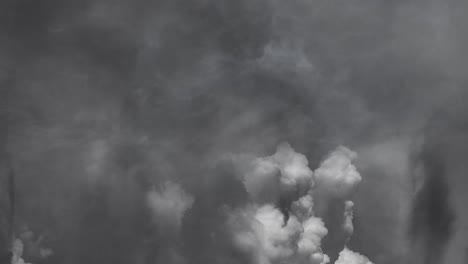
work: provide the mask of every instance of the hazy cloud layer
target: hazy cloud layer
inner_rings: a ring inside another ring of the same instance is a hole
[[[4,234],[15,233],[18,238],[26,228],[34,234],[34,240],[24,239],[23,259],[33,263],[250,263],[259,260],[235,245],[245,243],[271,249],[273,239],[280,249],[262,252],[261,260],[290,255],[289,238],[315,240],[328,230],[320,245],[333,262],[336,258],[365,260],[339,246],[346,240],[350,249],[362,253],[375,263],[466,263],[468,212],[465,207],[467,138],[466,91],[468,33],[465,27],[467,4],[460,0],[437,1],[305,0],[192,0],[133,1],[4,0],[0,6],[0,205],[9,208],[7,180],[11,170],[15,171],[15,227],[1,227],[0,251],[9,246]],[[314,207],[314,225],[319,235],[309,238],[305,228]],[[43,259],[32,246],[41,237],[40,247],[54,252]],[[282,231],[278,233],[263,232],[258,223],[266,224]],[[239,239],[232,239],[233,218],[239,231]],[[169,236],[163,225],[178,231]],[[0,224],[8,214],[1,210]],[[318,190],[312,196],[308,191],[313,186]],[[286,232],[280,225],[286,219]],[[354,151],[336,147],[347,146]],[[353,201],[352,211],[347,201]]]

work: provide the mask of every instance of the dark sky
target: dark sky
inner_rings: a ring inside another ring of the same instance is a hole
[[[249,263],[249,258],[233,247],[226,229],[225,207],[236,208],[246,205],[248,197],[234,165],[224,161],[224,156],[245,153],[261,156],[271,155],[280,142],[289,142],[296,151],[305,155],[313,171],[324,157],[339,145],[345,145],[358,153],[356,164],[364,180],[355,196],[355,234],[349,245],[376,263],[466,263],[468,211],[464,207],[467,186],[465,158],[468,154],[467,83],[468,33],[465,16],[468,6],[463,0],[431,1],[407,0],[290,0],[158,0],[82,0],[3,0],[0,4],[0,138],[2,166],[14,169],[16,180],[16,207],[15,230],[18,235],[30,229],[37,237],[44,234],[43,246],[52,248],[55,255],[42,259],[33,245],[26,245],[25,259],[35,263],[68,264],[93,263],[224,263]],[[177,232],[168,232],[154,223],[145,202],[146,194],[153,188],[162,188],[167,181],[176,183],[193,199],[184,214]]]

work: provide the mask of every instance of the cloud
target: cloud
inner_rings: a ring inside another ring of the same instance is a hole
[[[308,162],[305,156],[294,151],[289,144],[281,144],[274,155],[262,158],[251,157],[253,161],[251,169],[246,171],[244,183],[248,192],[255,195],[251,195],[252,201],[246,207],[237,209],[229,214],[229,224],[235,246],[242,251],[251,255],[254,263],[261,264],[291,263],[298,264],[322,264],[327,263],[331,260],[322,250],[322,239],[329,233],[323,220],[314,214],[314,192],[321,188],[323,192],[332,192],[332,195],[349,195],[354,187],[358,184],[361,178],[355,167],[351,163],[357,154],[344,147],[340,147],[331,153],[316,171],[322,177],[316,180],[321,184],[314,185],[313,173],[308,167]],[[295,190],[292,202],[284,207],[277,208],[278,202],[274,200],[262,200],[255,194],[261,194],[266,190],[269,195],[273,191],[272,185],[278,191],[277,196],[283,195],[291,190]],[[342,227],[348,239],[353,233],[353,213],[352,209],[355,204],[351,201],[345,201]],[[338,263],[342,263],[355,256],[344,250]],[[344,245],[348,241],[343,241]]]
[[[345,232],[348,237],[351,237],[354,232],[353,219],[353,209],[354,203],[351,201],[347,201],[345,202],[344,217],[343,228]]]
[[[243,175],[245,187],[247,191],[256,202],[265,203],[276,203],[283,196],[288,195],[292,195],[294,200],[304,195],[314,185],[313,178],[313,172],[308,167],[308,162],[305,156],[294,151],[289,144],[283,144],[278,146],[275,154],[271,156],[256,158],[249,162],[247,172]]]
[[[23,257],[22,259],[24,248],[23,242],[19,239],[15,239],[12,250],[13,255],[11,263],[14,264],[27,264],[29,263],[25,263]]]
[[[331,195],[340,198],[346,197],[351,194],[355,186],[362,180],[361,176],[354,165],[351,162],[357,158],[357,153],[354,152],[345,147],[341,146],[334,151],[321,163],[319,168],[314,171],[318,187],[321,190],[328,195]]]
[[[310,217],[303,222],[294,216],[292,216],[285,222],[283,213],[278,209],[271,205],[264,205],[260,207],[252,207],[238,211],[230,215],[230,227],[232,228],[233,238],[236,246],[244,251],[252,255],[254,262],[259,264],[280,263],[287,261],[295,263],[307,263],[320,264],[325,257],[320,248],[320,241],[328,232],[320,218]]]
[[[347,248],[344,249],[339,253],[339,257],[335,264],[372,264],[372,262],[366,257],[358,253],[354,252]]]
[[[401,194],[409,188],[406,169],[406,157],[397,152],[369,151],[369,155],[361,155],[362,146],[377,146],[395,135],[407,136],[409,141],[421,130],[436,108],[452,108],[454,100],[446,95],[452,93],[464,103],[467,97],[458,93],[466,86],[466,33],[464,28],[467,6],[462,0],[427,3],[420,1],[239,0],[83,1],[7,1],[0,4],[0,24],[0,133],[0,153],[7,153],[18,172],[18,220],[31,223],[36,233],[45,228],[57,237],[56,258],[50,263],[132,263],[132,257],[153,234],[150,228],[182,231],[185,241],[177,243],[176,251],[182,255],[193,254],[196,263],[218,263],[214,261],[200,261],[196,256],[205,255],[229,264],[246,263],[224,243],[198,243],[201,237],[222,237],[220,219],[211,219],[224,204],[236,207],[270,205],[282,212],[285,219],[296,218],[302,224],[312,215],[322,218],[328,230],[326,238],[335,239],[334,232],[343,232],[343,203],[354,188],[357,177],[345,177],[349,171],[337,162],[316,173],[315,190],[310,194],[306,182],[315,182],[300,161],[287,168],[273,155],[278,142],[289,141],[299,155],[306,156],[311,169],[316,169],[325,151],[338,144],[351,146],[360,153],[357,168],[365,179],[358,195],[353,196],[355,215],[359,215],[349,247],[366,253],[371,259],[383,264],[391,263],[404,243],[405,217],[400,217],[412,197]],[[213,172],[213,160],[220,156],[239,152],[256,153],[239,183],[229,170],[221,178]],[[164,181],[175,182],[190,189],[194,207],[180,197],[179,206],[159,202],[158,210],[150,210],[146,196],[165,198]],[[466,145],[461,137],[457,143],[450,131],[467,129],[452,120],[466,120],[465,110],[440,118],[448,122],[435,129],[441,145],[454,150]],[[461,188],[464,155],[439,157],[461,165],[456,172],[445,174],[449,183],[448,197],[458,200],[455,215],[466,215]],[[436,217],[415,217],[415,227],[430,226]],[[457,240],[453,259],[463,262],[464,254],[459,253],[465,239]],[[338,200],[336,208],[325,202],[319,191]],[[153,254],[168,241],[161,240],[145,250]],[[417,236],[423,240],[435,231],[422,227]],[[467,237],[460,224],[456,224],[453,236]],[[322,214],[320,203],[337,211],[329,216]],[[184,230],[187,216],[196,231]],[[362,169],[361,162],[371,161],[372,171]],[[158,211],[162,219],[148,217],[148,212]],[[161,209],[166,207],[192,208],[183,210]],[[434,202],[421,203],[423,211]],[[152,262],[149,257],[137,263]],[[352,158],[340,153],[344,161]],[[327,250],[332,262],[336,258]],[[153,184],[157,189],[148,192]]]
[[[180,228],[184,214],[192,205],[195,199],[191,195],[187,193],[176,183],[167,182],[162,185],[162,187],[158,190],[154,188],[147,193],[146,199],[147,205],[150,210],[153,221],[163,230],[170,230],[173,232],[177,232]]]
[[[319,264],[328,262],[328,256],[323,253],[320,247],[321,245],[321,241],[325,235],[326,236],[328,232],[322,220],[319,218],[311,216],[306,220],[302,223],[303,231],[297,245],[298,247],[298,257],[299,261],[296,263],[315,263]]]

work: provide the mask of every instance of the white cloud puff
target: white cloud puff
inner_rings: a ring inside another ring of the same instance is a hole
[[[318,188],[325,192],[338,198],[342,198],[350,194],[358,183],[362,180],[361,176],[354,165],[351,162],[357,158],[357,153],[352,151],[345,147],[340,146],[327,157],[321,164],[319,168],[315,170],[315,177],[317,182]]]
[[[296,263],[321,264],[327,258],[322,252],[320,248],[322,238],[328,233],[322,220],[313,216],[301,223],[299,219],[291,215],[285,223],[283,214],[278,209],[271,205],[262,205],[264,206],[246,208],[233,213],[230,220],[231,228],[233,232],[234,241],[237,247],[245,252],[249,252],[253,256],[255,263],[261,264],[280,263],[287,261],[291,263]]]
[[[345,248],[339,253],[339,257],[335,263],[336,264],[374,264],[366,257],[347,248]]]
[[[306,194],[309,189],[313,186],[313,172],[309,168],[307,158],[303,155],[294,151],[289,144],[281,144],[274,155],[266,157],[255,158],[251,163],[248,170],[244,175],[244,184],[247,191],[254,201],[258,203],[275,203],[281,195],[288,193],[296,193],[298,198]]]

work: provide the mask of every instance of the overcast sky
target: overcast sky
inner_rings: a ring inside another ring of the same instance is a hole
[[[283,185],[263,185],[263,161],[276,168],[275,177],[289,177],[284,168],[291,162],[303,172],[308,181],[317,177],[326,159],[337,155],[354,166],[362,178],[349,195],[331,198],[318,179],[314,193],[315,215],[323,220],[329,234],[322,239],[322,249],[334,263],[344,246],[342,229],[344,199],[354,201],[354,233],[347,243],[348,248],[364,255],[376,264],[438,263],[465,264],[468,246],[468,228],[466,158],[468,154],[467,83],[468,33],[465,1],[373,0],[158,0],[82,0],[5,0],[0,2],[0,142],[3,166],[13,168],[16,183],[15,233],[24,243],[24,260],[35,263],[66,264],[122,263],[253,264],[285,263],[284,259],[273,257],[262,247],[246,251],[237,241],[231,225],[238,215],[250,215],[264,225],[262,216],[284,215],[284,226],[276,226],[282,233],[295,218],[305,226],[292,204],[300,197],[283,193]]]

